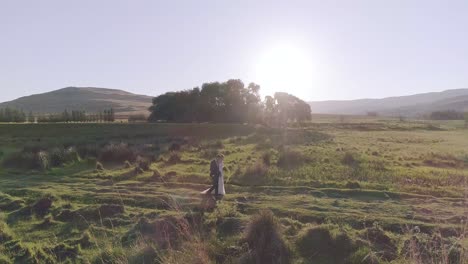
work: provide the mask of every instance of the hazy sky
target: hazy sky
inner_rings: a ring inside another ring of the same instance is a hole
[[[371,98],[468,87],[468,1],[393,0],[291,1],[248,1],[230,0],[196,1],[82,0],[78,1],[56,0],[0,0],[0,102],[21,96],[49,91],[68,86],[88,86],[117,88],[140,94],[157,95],[166,91],[188,89],[209,81],[224,81],[230,78],[240,78],[246,83],[253,81],[260,84],[267,94],[280,89],[309,100]]]

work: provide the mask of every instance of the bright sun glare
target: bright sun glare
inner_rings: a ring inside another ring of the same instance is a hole
[[[262,88],[262,96],[272,95],[276,92],[287,92],[295,95],[307,99],[313,81],[312,76],[313,71],[311,61],[307,53],[303,50],[292,45],[278,45],[266,51],[259,59],[255,68],[255,80]]]

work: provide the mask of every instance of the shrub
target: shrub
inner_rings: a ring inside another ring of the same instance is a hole
[[[127,144],[121,143],[119,144],[110,144],[105,146],[101,151],[99,155],[99,161],[104,162],[123,162],[127,160],[132,162],[136,160],[136,154]]]
[[[98,146],[95,144],[81,144],[76,146],[76,150],[79,156],[84,158],[85,157],[98,157]]]
[[[269,210],[263,210],[252,217],[246,228],[245,235],[245,239],[251,251],[252,257],[256,263],[291,263],[291,253],[284,240],[280,231],[280,226],[273,213]]]
[[[37,155],[38,167],[43,170],[48,169],[49,169],[50,166],[49,161],[49,157],[46,151],[41,151],[37,153]]]
[[[323,226],[309,227],[303,230],[298,236],[296,243],[297,248],[300,255],[310,261],[316,262],[335,263],[341,263],[353,252],[354,248],[353,242],[346,233],[338,232],[331,233],[329,226]]]
[[[3,165],[6,167],[24,169],[33,169],[44,170],[49,168],[49,158],[48,154],[44,151],[40,151],[36,153],[27,151],[20,152],[14,153],[6,157],[3,161]]]
[[[73,162],[78,161],[79,161],[79,155],[77,151],[73,148],[64,149],[58,148],[53,148],[49,153],[50,162],[51,166],[55,167],[64,165],[64,164]]]
[[[17,168],[21,168],[21,166],[24,166],[24,168],[31,169],[36,167],[36,163],[35,156],[33,153],[29,152],[16,152],[18,153],[13,153],[5,158],[3,161],[3,165],[6,167]]]
[[[301,165],[306,161],[306,157],[301,153],[297,151],[288,149],[284,149],[280,150],[279,156],[277,164],[280,168],[293,168]]]

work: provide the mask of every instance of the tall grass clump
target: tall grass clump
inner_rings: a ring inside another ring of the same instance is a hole
[[[112,162],[121,163],[127,161],[133,162],[135,161],[137,156],[134,150],[130,148],[127,144],[123,143],[116,144],[112,143],[113,144],[106,145],[100,152],[98,159],[102,162],[107,162],[114,163]]]
[[[128,260],[127,255],[124,249],[120,246],[111,245],[107,245],[102,248],[100,248],[100,252],[98,256],[94,259],[93,264],[110,263],[118,263],[120,264],[129,263]]]
[[[363,238],[370,242],[372,249],[376,252],[378,252],[378,257],[383,260],[388,261],[394,260],[398,254],[398,249],[393,239],[382,229],[378,226],[374,226],[363,230],[362,238]]]
[[[192,239],[192,241],[187,241],[182,244],[180,250],[171,249],[164,252],[165,254],[161,256],[159,263],[170,264],[190,263],[197,264],[210,264],[214,262],[210,258],[208,250],[208,246],[204,242],[197,239]]]
[[[465,234],[462,234],[458,237],[443,238],[440,234],[436,233],[431,235],[420,233],[413,233],[411,237],[404,242],[401,252],[401,254],[406,261],[417,264],[430,263],[450,264],[455,263],[468,263],[468,252],[466,246],[463,246],[463,241]]]
[[[263,210],[252,217],[246,228],[245,235],[245,240],[250,248],[249,258],[254,260],[255,263],[273,263],[282,264],[291,263],[291,253],[281,233],[280,225],[271,210]]]
[[[320,225],[322,226],[308,227],[300,232],[295,243],[298,251],[301,256],[312,263],[343,263],[355,249],[352,239],[345,233],[332,228],[327,225]]]
[[[346,152],[341,161],[342,163],[342,164],[353,167],[357,166],[359,163],[359,162],[356,158],[354,154],[350,152]]]
[[[104,167],[102,163],[100,162],[96,162],[96,166],[95,166],[97,171],[103,171],[104,169]]]
[[[258,185],[265,184],[269,182],[268,174],[269,168],[262,160],[258,160],[258,161],[248,166],[243,170],[239,166],[238,168],[231,177],[233,183],[244,185]]]
[[[129,249],[131,253],[128,257],[128,262],[131,263],[160,263],[160,253],[157,248],[153,245],[149,243],[145,243],[145,241],[140,241],[142,242],[137,243]]]
[[[279,157],[277,163],[278,167],[285,169],[288,169],[300,166],[306,162],[307,160],[306,156],[300,152],[295,150],[284,148],[285,149],[281,149],[279,153]]]
[[[78,152],[79,156],[83,158],[88,157],[92,157],[97,158],[99,155],[99,148],[97,144],[80,144],[76,145],[76,151]]]
[[[20,151],[22,152],[17,152],[10,155],[4,158],[3,162],[3,166],[11,168],[24,169],[41,170],[45,170],[50,168],[49,156],[47,152],[43,151],[34,152],[26,151]]]
[[[79,154],[78,153],[75,148],[70,147],[70,148],[65,149],[59,148],[53,148],[53,149],[49,151],[50,164],[54,167],[61,166],[68,163],[72,163],[80,160]]]

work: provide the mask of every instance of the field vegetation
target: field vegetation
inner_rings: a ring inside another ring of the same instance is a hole
[[[220,124],[110,123],[2,124],[0,130],[0,263],[368,263],[467,263],[467,235],[468,133],[462,120],[419,122],[380,117],[326,116],[313,116],[312,121],[276,128],[259,125]],[[209,162],[218,153],[225,154],[226,196],[219,201],[198,194],[210,184]]]

